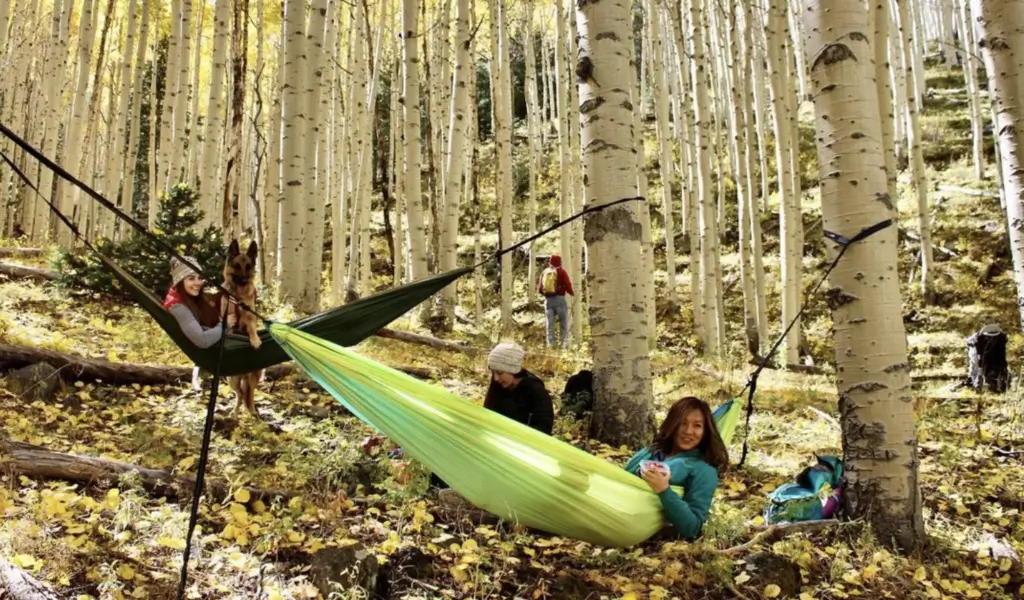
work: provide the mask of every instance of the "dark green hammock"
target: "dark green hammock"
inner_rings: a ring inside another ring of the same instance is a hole
[[[327,311],[291,322],[288,326],[342,346],[355,345],[404,314],[462,276],[472,271],[474,267],[464,267],[380,292]],[[163,301],[144,285],[106,256],[97,253],[101,261],[187,356],[198,366],[212,372],[218,360],[218,345],[203,349],[196,346],[184,335],[175,318],[163,305]],[[263,369],[292,359],[265,329],[259,333],[262,344],[259,349],[253,349],[246,336],[231,334],[226,335],[219,373],[224,376],[237,375]]]

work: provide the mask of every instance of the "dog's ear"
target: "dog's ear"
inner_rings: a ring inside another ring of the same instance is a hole
[[[237,239],[233,239],[229,245],[228,254],[229,259],[234,257],[240,254],[240,248]]]
[[[250,259],[254,262],[256,261],[258,254],[258,248],[257,244],[255,240],[251,241],[247,250],[247,254]]]

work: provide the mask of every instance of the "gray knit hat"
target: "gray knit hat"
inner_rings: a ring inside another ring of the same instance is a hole
[[[171,258],[170,263],[172,282],[172,287],[175,287],[188,276],[192,274],[199,275],[198,270],[198,261],[194,258],[190,256],[185,256],[187,263],[182,262],[175,257]]]
[[[516,374],[522,370],[522,365],[525,352],[521,347],[514,343],[503,343],[496,346],[488,356],[487,365],[490,370],[497,372]]]

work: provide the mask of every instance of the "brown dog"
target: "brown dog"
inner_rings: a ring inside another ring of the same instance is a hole
[[[255,308],[257,298],[257,294],[253,279],[255,275],[258,250],[256,242],[251,242],[246,253],[241,253],[238,241],[232,239],[223,272],[223,287],[249,307]],[[262,377],[264,371],[260,370],[238,376],[229,377],[228,381],[238,400],[235,410],[244,404],[248,411],[258,416],[255,404],[255,390]],[[231,310],[237,319],[232,332],[247,334],[253,349],[259,349],[261,342],[257,330],[258,321],[255,315],[237,305],[230,297],[224,296],[221,300],[221,311]]]

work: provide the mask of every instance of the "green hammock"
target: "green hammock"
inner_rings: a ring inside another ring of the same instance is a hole
[[[288,326],[343,346],[354,345],[401,316],[446,286],[472,270],[472,267],[465,267],[420,280],[366,297],[327,311],[294,321]],[[216,345],[204,349],[196,346],[183,334],[174,316],[164,308],[162,300],[143,284],[109,258],[97,252],[101,261],[187,356],[197,365],[212,372],[218,360],[218,350]],[[222,376],[237,375],[262,369],[290,360],[288,356],[267,330],[259,332],[262,343],[259,349],[253,349],[246,336],[231,334],[226,336],[220,372]]]
[[[440,387],[423,382],[332,343],[286,325],[270,324],[270,333],[284,351],[351,412],[401,445],[405,452],[432,470],[473,504],[504,519],[568,537],[610,547],[626,547],[642,542],[665,526],[660,501],[645,482],[616,465],[461,398]],[[728,443],[736,429],[742,403],[731,400],[716,411],[716,422],[723,438]]]

